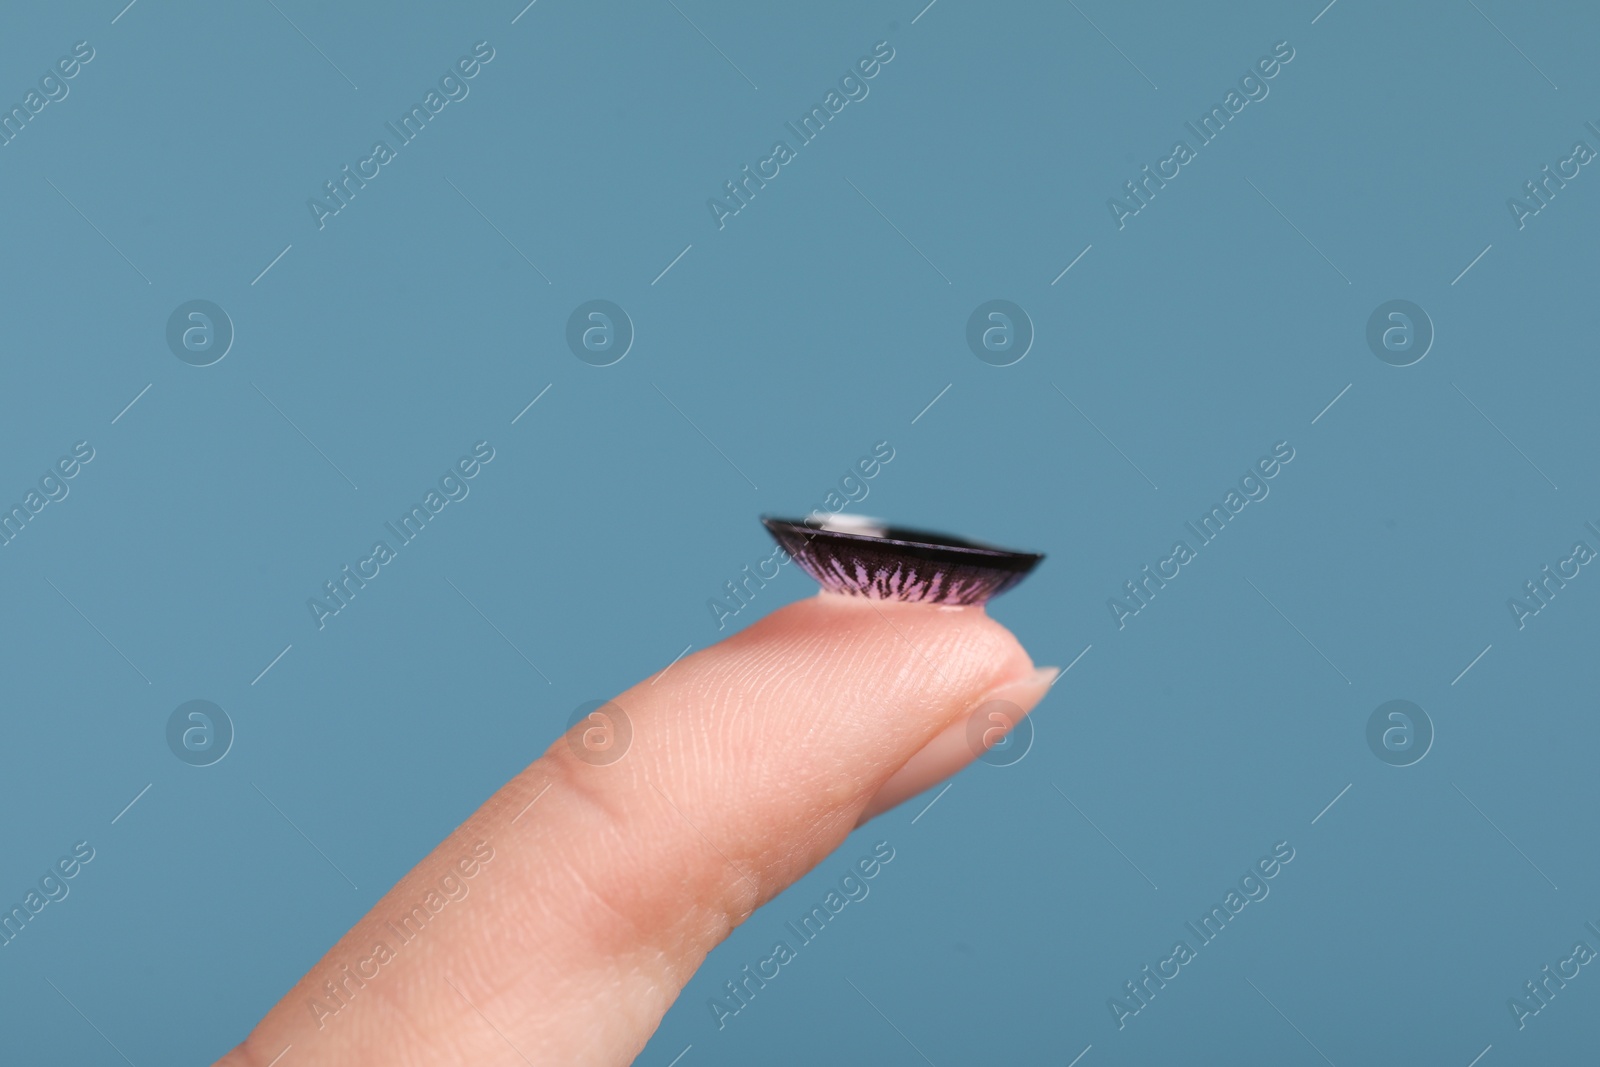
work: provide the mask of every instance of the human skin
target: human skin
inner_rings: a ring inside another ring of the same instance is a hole
[[[948,777],[975,758],[966,727],[973,710],[999,698],[1027,713],[1043,697],[1057,671],[1036,668],[1015,637],[978,607],[950,608],[823,594],[782,608],[716,645],[697,652],[614,698],[632,723],[631,745],[615,763],[594,766],[564,737],[496,793],[380,900],[272,1010],[219,1067],[266,1067],[291,1046],[279,1067],[410,1067],[414,1065],[493,1067],[545,1063],[590,1067],[631,1064],[704,957],[746,918],[830,854],[856,826]],[[330,1015],[325,984],[371,954],[377,941],[399,944],[386,923],[424,899],[482,841],[493,857],[475,868],[466,896],[449,903],[365,983],[345,982],[346,1000]]]

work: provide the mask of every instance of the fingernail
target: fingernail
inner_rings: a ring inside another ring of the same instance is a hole
[[[858,826],[956,774],[972,762],[996,750],[1028,713],[1041,701],[1060,672],[1058,667],[1042,667],[985,695],[962,717],[948,726],[901,767],[870,800],[857,822]],[[1027,749],[1007,751],[1000,766],[1019,761]],[[1031,732],[1026,742],[1013,737],[1010,745],[1031,743]]]

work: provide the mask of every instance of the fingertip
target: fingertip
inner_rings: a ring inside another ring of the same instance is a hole
[[[955,775],[1005,741],[1020,723],[1044,698],[1060,673],[1057,667],[1041,667],[1024,677],[1001,686],[982,697],[965,716],[951,723],[893,774],[866,804],[857,822],[858,827]]]

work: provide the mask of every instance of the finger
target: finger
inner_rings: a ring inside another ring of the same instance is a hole
[[[637,1054],[696,967],[730,930],[839,846],[872,800],[917,754],[995,695],[1032,680],[1033,664],[1012,635],[977,607],[952,609],[824,594],[789,606],[616,697],[633,735],[623,758],[597,765],[570,733],[494,796],[389,892],[265,1018],[230,1062],[263,1067],[291,1045],[295,1065],[498,1064],[625,1064]]]
[[[954,775],[1004,740],[1023,717],[1043,698],[1059,673],[1059,668],[1045,667],[1018,681],[990,693],[973,713],[949,725],[919,751],[887,781],[869,801],[859,818],[859,826]]]

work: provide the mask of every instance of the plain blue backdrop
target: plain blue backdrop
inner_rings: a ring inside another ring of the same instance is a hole
[[[7,7],[0,42],[0,102],[15,106],[81,40],[94,55],[0,150],[4,352],[0,360],[0,503],[17,504],[81,440],[95,455],[1,550],[0,902],[10,909],[80,840],[95,855],[0,953],[0,1060],[21,1064],[206,1064],[230,1047],[390,885],[564,728],[569,714],[722,637],[707,601],[772,549],[756,515],[805,512],[878,440],[896,449],[857,511],[1048,553],[1037,574],[991,607],[1042,663],[1073,665],[1036,712],[1032,751],[1011,767],[981,765],[873,824],[711,954],[638,1063],[1037,1063],[1510,1064],[1593,1056],[1600,980],[1584,970],[1521,1027],[1507,1003],[1600,923],[1595,707],[1600,581],[1585,568],[1521,626],[1507,603],[1600,525],[1593,290],[1600,179],[1585,166],[1520,225],[1506,201],[1600,135],[1592,7],[1495,1],[983,4],[954,0],[754,6],[700,1],[395,4],[109,2]],[[897,849],[870,894],[721,1030],[708,1001],[878,839]],[[481,440],[496,456],[399,558],[319,631],[306,604]],[[1281,441],[1295,456],[1225,531],[1121,627],[1109,603]],[[708,204],[881,41],[894,50],[868,87],[721,228]],[[1136,1016],[1110,1005],[1261,857],[1286,840],[1295,859]],[[495,58],[321,228],[308,204],[482,40]],[[1109,205],[1282,41],[1294,52],[1255,99],[1121,227]],[[593,367],[567,346],[568,315],[595,298],[624,308],[636,336],[621,362]],[[967,318],[992,298],[1020,305],[1036,335],[1024,359],[998,368],[968,348]],[[197,368],[168,347],[168,316],[195,298],[221,306],[236,333],[225,359]],[[1368,316],[1395,298],[1419,304],[1436,334],[1424,359],[1398,368],[1368,347]],[[217,703],[235,730],[223,760],[192,767],[168,747],[168,717],[191,699]],[[1395,767],[1367,743],[1368,718],[1393,698],[1422,707],[1435,737],[1421,762]],[[790,567],[728,629],[816,587]]]

